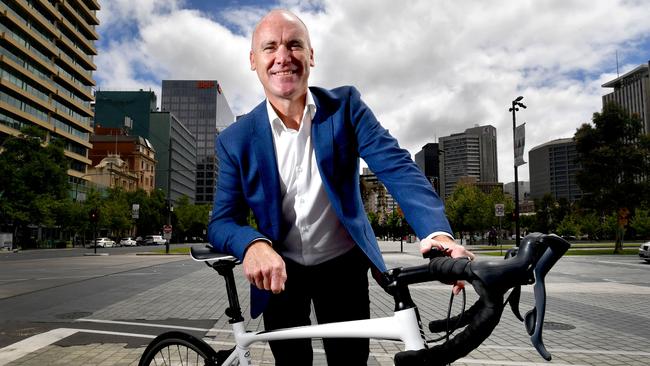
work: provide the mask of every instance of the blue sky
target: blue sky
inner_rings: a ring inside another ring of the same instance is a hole
[[[609,91],[600,86],[616,76],[616,51],[621,74],[650,61],[650,24],[647,20],[648,0],[497,0],[493,1],[461,0],[450,2],[374,0],[279,0],[275,1],[227,0],[108,0],[101,3],[96,79],[99,88],[129,90],[152,89],[160,96],[160,80],[165,79],[215,79],[219,81],[234,112],[240,114],[246,112],[264,98],[259,83],[248,65],[249,38],[252,27],[267,10],[276,7],[288,8],[298,14],[309,27],[317,61],[309,83],[321,86],[355,85],[385,127],[413,154],[438,137],[460,132],[475,125],[491,124],[498,129],[499,179],[504,182],[512,181],[512,124],[507,108],[513,98],[521,94],[529,108],[519,113],[517,121],[526,122],[526,155],[532,147],[554,139],[569,137],[601,107],[601,96]],[[519,168],[521,179],[528,179],[527,165]]]

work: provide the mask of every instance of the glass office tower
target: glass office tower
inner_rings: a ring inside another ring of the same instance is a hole
[[[161,109],[174,114],[196,138],[196,194],[195,199],[197,204],[213,204],[214,191],[218,170],[215,153],[214,144],[216,135],[234,121],[234,116],[217,80],[162,80],[162,94]]]

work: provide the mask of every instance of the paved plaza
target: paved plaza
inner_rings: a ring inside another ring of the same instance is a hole
[[[639,263],[626,264],[647,274],[639,283],[624,283],[599,276],[598,265],[592,265],[583,257],[567,257],[558,263],[547,279],[547,307],[544,340],[554,359],[548,363],[539,356],[530,343],[523,324],[518,321],[509,309],[505,310],[501,321],[492,335],[482,346],[454,364],[465,365],[648,365],[650,358],[650,311],[650,287],[641,283],[647,279],[649,267]],[[181,320],[212,323],[203,333],[216,348],[230,348],[234,344],[224,312],[227,305],[223,281],[214,271],[205,266],[196,271],[121,301],[112,304],[74,323],[66,323],[64,327],[75,328],[75,324],[85,324],[102,321],[146,324],[169,324]],[[143,350],[142,344],[135,346],[125,340],[78,345],[57,342],[43,346],[7,364],[12,366],[25,365],[136,365]],[[412,295],[419,308],[424,321],[446,317],[451,287],[436,283],[412,285]],[[389,267],[423,264],[423,260],[417,253],[416,244],[405,244],[405,253],[400,253],[399,243],[382,242],[382,251]],[[392,356],[402,348],[400,342],[372,340],[369,365],[392,365]],[[392,314],[393,300],[371,281],[371,317],[380,317]],[[253,347],[254,363],[273,365],[270,349],[265,343]],[[236,273],[241,304],[245,315],[249,313],[248,287],[238,267]],[[532,308],[532,285],[522,290],[521,313]],[[314,340],[315,365],[326,365],[321,342]],[[247,320],[247,330],[254,331],[263,329],[259,319]],[[470,289],[467,294],[469,306],[476,298]],[[577,277],[574,266],[587,266]],[[453,312],[458,312],[461,302],[456,299]],[[600,260],[602,266],[607,266],[607,260]],[[490,260],[483,256],[478,260]],[[426,334],[431,338],[437,335]]]

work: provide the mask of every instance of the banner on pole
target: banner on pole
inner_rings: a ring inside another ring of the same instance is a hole
[[[524,123],[516,127],[515,132],[515,146],[514,150],[515,158],[514,164],[516,168],[526,163],[523,158],[525,143],[525,123]]]

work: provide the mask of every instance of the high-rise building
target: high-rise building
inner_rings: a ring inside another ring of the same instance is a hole
[[[86,183],[87,166],[92,162],[88,158],[88,151],[91,147],[89,136],[92,131],[91,123],[93,115],[91,104],[95,82],[92,73],[96,68],[92,57],[97,54],[95,42],[99,37],[95,29],[99,22],[95,12],[101,8],[97,0],[56,1],[52,0],[3,0],[0,6],[0,39],[2,43],[0,50],[0,144],[9,135],[18,135],[24,126],[36,126],[46,132],[46,141],[64,140],[65,155],[70,161],[69,180],[75,186]]]
[[[188,129],[195,137],[197,142],[196,155],[196,204],[212,204],[214,197],[213,191],[218,173],[214,144],[217,133],[231,124],[235,118],[217,80],[162,80],[162,98],[161,107],[162,111],[172,112]]]
[[[439,143],[427,143],[421,150],[415,154],[415,162],[432,185],[436,192],[440,192],[440,158]]]
[[[575,141],[571,138],[564,138],[555,140],[533,147],[529,152],[530,198],[539,199],[549,192],[556,199],[565,198],[570,202],[574,202],[582,197],[582,192],[579,187],[576,178],[576,173],[579,171],[580,167],[576,160],[577,156]]]
[[[611,101],[616,102],[624,108],[631,114],[637,114],[643,122],[644,130],[645,133],[650,133],[650,60],[647,64],[643,64],[623,75],[602,85],[604,88],[613,88],[614,91],[602,97],[603,105]]]
[[[167,193],[167,197],[174,203],[183,195],[187,196],[191,203],[195,202],[196,138],[171,112],[151,112],[151,118],[150,139],[157,152],[156,188],[160,188]]]
[[[468,128],[463,132],[439,138],[439,149],[442,154],[440,170],[441,174],[440,195],[443,199],[450,196],[461,178],[466,177],[475,177],[477,182],[488,183],[498,182],[497,150],[496,141],[496,128],[490,125]]]

